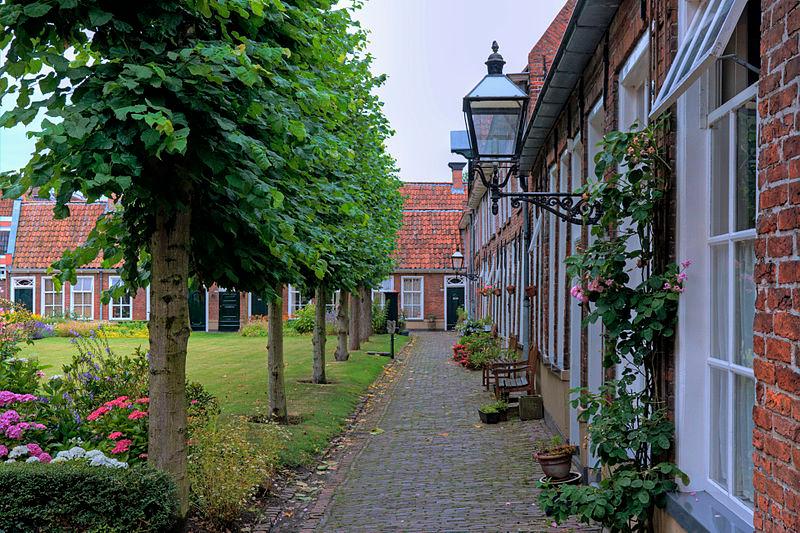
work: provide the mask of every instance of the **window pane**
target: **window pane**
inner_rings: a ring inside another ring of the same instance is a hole
[[[711,313],[712,341],[711,346],[711,356],[718,359],[728,360],[728,312],[729,308],[728,295],[728,248],[727,243],[711,247],[712,308]]]
[[[714,368],[710,368],[710,393],[710,455],[709,474],[710,478],[721,484],[723,488],[727,488],[728,421],[728,377],[727,372]],[[748,411],[747,416],[751,416],[752,412]]]
[[[712,126],[712,195],[711,202],[712,206],[711,231],[712,235],[724,234],[729,232],[728,213],[728,204],[730,181],[729,156],[730,130],[727,115]]]
[[[737,137],[736,200],[736,231],[755,228],[756,196],[756,154],[757,150],[756,137],[757,133],[755,103],[751,102],[736,112]]]
[[[753,422],[752,413],[755,400],[755,389],[753,380],[744,376],[736,375],[734,393],[734,430],[733,434],[734,444],[734,495],[752,508],[754,499],[753,481],[752,442]]]
[[[754,252],[754,240],[735,243],[735,270],[734,274],[735,292],[734,355],[734,362],[744,366],[752,367],[753,355],[753,326],[755,309],[756,289],[753,277],[755,257]]]

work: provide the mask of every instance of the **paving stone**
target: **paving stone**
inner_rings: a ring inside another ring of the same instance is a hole
[[[533,441],[551,436],[541,420],[525,421],[513,420],[493,426],[479,424],[477,408],[493,398],[481,386],[481,373],[467,371],[451,362],[452,346],[456,338],[453,334],[440,332],[416,333],[415,344],[377,424],[383,433],[371,436],[352,462],[343,480],[333,491],[332,500],[317,530],[327,532],[446,531],[597,531],[569,523],[555,529],[536,503],[535,482],[542,474],[532,455]]]

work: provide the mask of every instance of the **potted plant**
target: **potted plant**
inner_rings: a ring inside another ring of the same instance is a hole
[[[535,446],[534,458],[538,461],[544,474],[552,481],[560,481],[569,478],[573,454],[577,452],[577,447],[568,443],[564,443],[560,436],[557,435],[549,439],[538,440]]]
[[[495,296],[500,296],[501,294],[501,289],[498,287],[497,287],[493,289],[493,292]]]
[[[426,322],[429,330],[435,330],[436,328],[436,315],[434,314],[430,314],[426,316]]]
[[[506,289],[509,294],[514,294],[516,291],[516,287],[514,284],[511,284],[507,285]]]
[[[525,288],[525,294],[530,298],[532,298],[536,296],[536,286],[534,285],[530,285],[526,287]]]
[[[484,424],[495,424],[499,422],[507,420],[508,404],[504,401],[498,401],[482,405],[478,410],[480,419]]]

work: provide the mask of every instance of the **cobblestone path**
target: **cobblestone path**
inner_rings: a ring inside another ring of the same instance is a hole
[[[334,489],[332,500],[318,529],[325,532],[434,531],[586,531],[580,527],[565,525],[555,529],[536,504],[534,483],[542,475],[531,454],[533,441],[550,435],[541,421],[511,421],[492,426],[480,424],[477,411],[479,405],[492,399],[482,387],[480,374],[462,369],[449,361],[456,336],[448,333],[419,333],[406,365],[402,369],[384,411],[375,422],[383,432],[372,436],[354,459],[341,484]]]

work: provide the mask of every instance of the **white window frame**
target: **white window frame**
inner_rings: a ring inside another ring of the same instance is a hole
[[[128,299],[128,304],[121,303],[121,301],[116,301],[113,297],[109,299],[108,310],[108,319],[111,321],[129,321],[133,320],[133,298],[131,295],[123,297]],[[125,307],[129,307],[129,318],[119,317],[114,317],[113,309],[118,306],[121,309]],[[116,275],[112,275],[108,277],[109,283],[109,289],[113,288],[115,284],[122,284],[122,280],[120,276]]]
[[[77,319],[90,320],[94,320],[94,308],[95,276],[76,276],[76,282],[83,279],[89,279],[91,282],[91,291],[75,291],[75,284],[70,284],[70,311],[71,315],[75,316],[75,296],[76,292],[80,294],[90,294],[90,305],[91,313],[89,317],[82,316]]]
[[[291,285],[287,285],[287,312],[289,318],[293,318],[295,314],[307,306],[311,302],[311,298],[304,301],[302,292],[297,288]]]
[[[703,6],[697,9],[688,28],[682,39],[676,56],[670,68],[660,91],[654,102],[650,115],[651,119],[657,116],[670,106],[717,60],[724,50],[736,26],[747,3],[747,0],[733,0],[729,10],[723,10],[724,0],[707,0]],[[716,26],[717,31],[708,30]],[[697,50],[696,54],[692,54],[692,50]],[[710,27],[705,25],[710,21]],[[680,72],[685,72],[681,77]]]
[[[18,287],[27,291],[29,287],[32,291],[32,306],[31,313],[36,314],[37,306],[37,301],[36,280],[35,276],[12,276],[10,285],[11,287],[11,301],[15,303],[15,294],[18,283],[27,281],[31,282],[30,287],[21,285]]]
[[[640,39],[635,48],[624,64],[619,76],[619,127],[625,130],[629,129],[634,122],[638,122],[639,128],[643,128],[648,123],[650,100],[649,65],[650,61],[649,50],[649,33],[645,33]]]
[[[43,276],[41,279],[40,297],[41,295],[41,312],[42,316],[59,316],[63,317],[65,313],[65,295],[64,286],[62,285],[60,291],[55,291],[55,285],[53,291],[46,291],[46,282],[53,280],[52,276]],[[61,311],[60,315],[47,315],[48,307],[45,296],[48,294],[61,295],[61,304],[60,302]]]
[[[548,212],[548,269],[547,273],[548,281],[548,318],[546,330],[548,334],[548,349],[546,360],[550,363],[554,363],[557,358],[556,351],[557,347],[556,342],[556,333],[553,327],[556,315],[555,308],[556,303],[555,292],[555,279],[557,275],[556,268],[557,243],[555,235],[556,217],[553,213]],[[549,178],[550,186],[549,190],[553,191],[557,190],[557,168],[555,164],[549,168]]]
[[[425,319],[424,302],[424,288],[425,280],[424,276],[401,276],[401,311],[405,313],[405,298],[407,292],[412,293],[419,292],[420,298],[420,313],[418,317],[413,317],[405,315],[405,319],[408,321],[422,321]],[[406,282],[411,280],[419,280],[420,284],[419,291],[406,290]]]

